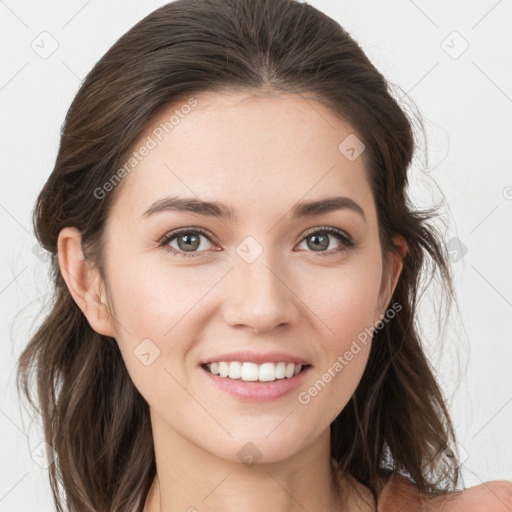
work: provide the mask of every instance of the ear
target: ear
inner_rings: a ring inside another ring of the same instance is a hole
[[[115,332],[106,297],[104,286],[97,270],[84,257],[81,244],[81,233],[76,227],[66,227],[61,230],[58,239],[58,260],[61,273],[73,298],[84,314],[92,328],[101,335],[115,337]]]
[[[403,259],[407,252],[408,248],[404,238],[398,235],[392,238],[394,244],[398,250],[398,255],[395,251],[391,251],[387,256],[387,272],[383,273],[379,294],[378,305],[376,311],[376,315],[375,322],[378,322],[385,313],[395,289],[403,267]]]

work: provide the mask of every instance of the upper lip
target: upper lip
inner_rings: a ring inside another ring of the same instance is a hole
[[[215,362],[228,362],[232,361],[251,362],[258,364],[262,364],[268,362],[272,362],[276,363],[280,362],[291,363],[306,365],[310,364],[306,359],[283,352],[274,351],[272,352],[258,353],[251,351],[236,351],[213,356],[203,361],[201,364],[205,364]]]

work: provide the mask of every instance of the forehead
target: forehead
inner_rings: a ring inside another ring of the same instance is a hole
[[[320,103],[309,97],[291,94],[219,93],[201,93],[177,102],[160,112],[134,145],[133,150],[140,153],[143,146],[150,148],[123,179],[122,188],[114,208],[119,214],[138,217],[155,201],[169,195],[195,197],[199,199],[221,201],[250,216],[265,208],[284,208],[299,201],[338,194],[351,197],[358,202],[368,203],[372,198],[366,174],[364,152],[356,159],[347,159],[343,144],[350,137],[360,137],[351,126]]]

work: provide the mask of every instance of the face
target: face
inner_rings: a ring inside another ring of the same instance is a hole
[[[132,380],[150,406],[154,425],[216,457],[237,461],[239,451],[248,441],[258,448],[263,463],[283,459],[301,451],[324,434],[351,397],[360,380],[370,351],[370,341],[361,344],[361,334],[381,319],[390,297],[384,289],[376,210],[365,168],[364,154],[352,159],[338,147],[354,130],[320,104],[294,95],[271,96],[247,94],[220,95],[212,93],[194,96],[197,103],[160,141],[153,130],[168,119],[179,105],[165,111],[135,145],[134,151],[151,138],[156,142],[121,184],[106,227],[105,268],[116,339]],[[279,363],[299,358],[310,365],[298,377],[278,379],[280,389],[271,383],[252,382],[248,385],[209,373],[201,364],[240,350],[254,355],[281,352],[270,360]],[[225,204],[226,216],[211,208],[204,212],[162,207],[162,201],[172,197]],[[297,204],[346,197],[336,208],[297,208]]]

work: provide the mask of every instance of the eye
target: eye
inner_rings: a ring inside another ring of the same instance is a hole
[[[306,244],[309,249],[313,249],[312,252],[319,252],[321,256],[328,255],[344,251],[354,246],[354,243],[350,236],[344,232],[336,228],[328,227],[323,227],[319,229],[317,227],[316,230],[307,234],[302,243],[306,242]],[[330,242],[329,237],[333,236],[342,242],[338,247],[327,251],[323,249],[328,249]],[[311,239],[311,243],[307,241]]]
[[[160,247],[163,247],[174,255],[187,257],[192,256],[198,256],[202,253],[208,251],[201,239],[202,237],[211,243],[210,235],[202,229],[198,228],[187,228],[167,233],[159,242]],[[312,252],[316,252],[323,256],[344,251],[354,246],[354,242],[349,235],[339,229],[330,227],[322,227],[315,230],[306,235],[303,239],[309,249],[313,248]],[[336,248],[328,250],[330,243],[330,237],[335,236],[342,243]],[[178,246],[169,245],[175,241]],[[307,242],[310,238],[313,242]]]
[[[211,242],[210,238],[206,231],[198,228],[191,229],[187,228],[166,234],[160,241],[160,246],[169,248],[167,249],[176,256],[197,256],[198,253],[205,252],[205,250],[198,250],[199,248],[204,249],[205,244],[201,242],[201,237]],[[176,241],[177,247],[170,246],[169,244]]]

